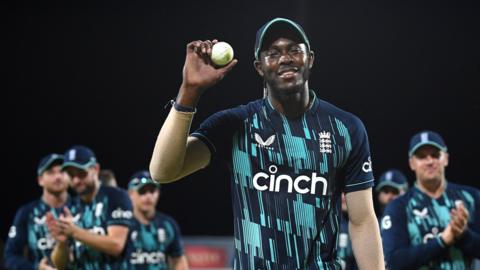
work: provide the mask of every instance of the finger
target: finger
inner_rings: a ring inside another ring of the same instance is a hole
[[[224,74],[224,75],[230,72],[233,68],[238,62],[238,60],[237,59],[233,59],[230,63],[223,67],[218,70]]]
[[[213,45],[212,41],[208,40],[205,41],[205,42],[207,46],[207,54],[210,58],[211,56],[211,54]]]
[[[72,217],[72,215],[68,207],[65,206],[64,209],[63,208],[66,217]]]
[[[198,48],[200,43],[202,42],[198,40],[194,41],[193,41],[187,44],[187,52],[192,52],[196,51],[196,48]]]

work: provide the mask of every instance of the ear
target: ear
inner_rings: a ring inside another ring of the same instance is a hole
[[[413,160],[413,157],[410,157],[409,160],[409,166],[412,171],[415,171],[415,164]]]
[[[263,69],[262,71],[261,65],[262,65],[260,60],[254,60],[253,65],[254,63],[254,67],[259,75],[262,77],[264,76]]]
[[[42,176],[38,176],[37,178],[37,182],[39,186],[43,187],[43,180]]]
[[[310,70],[313,66],[314,60],[314,51],[311,50],[308,55],[309,67]]]
[[[445,156],[443,157],[444,161],[444,166],[447,167],[449,163],[449,154],[445,152],[444,152],[441,154]]]

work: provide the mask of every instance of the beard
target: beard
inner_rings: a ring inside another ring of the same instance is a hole
[[[88,195],[94,192],[95,188],[95,185],[93,183],[90,185],[85,185],[85,188],[82,190],[76,189],[74,190],[78,193],[77,194],[81,196]]]

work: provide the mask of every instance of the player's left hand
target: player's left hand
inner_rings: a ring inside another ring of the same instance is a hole
[[[48,261],[47,257],[43,257],[39,263],[38,266],[38,270],[54,270],[57,269],[53,267],[48,264]]]
[[[58,220],[58,225],[60,232],[70,237],[72,236],[77,228],[75,224],[74,225],[73,217],[71,213],[67,207],[64,207],[64,213],[60,215],[59,219]]]
[[[467,228],[469,216],[469,211],[465,208],[463,203],[458,203],[460,204],[457,204],[456,208],[451,210],[450,214],[451,218],[450,224],[452,228],[452,231],[456,239],[460,238],[463,234]]]

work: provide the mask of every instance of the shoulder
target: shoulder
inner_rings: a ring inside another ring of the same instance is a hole
[[[176,226],[177,226],[177,223],[175,219],[169,215],[162,212],[157,211],[157,212],[155,216],[155,222],[158,224],[167,223],[172,224]]]
[[[236,107],[231,108],[220,111],[213,114],[208,118],[208,120],[219,119],[238,120],[242,120],[249,117],[249,116],[253,114],[261,108],[263,103],[261,99],[257,99],[259,100],[252,101],[244,105],[240,105]]]
[[[126,190],[116,187],[107,186],[101,185],[100,187],[99,194],[104,194],[108,196],[127,196],[128,198],[128,194]]]
[[[32,201],[22,205],[22,206],[19,207],[16,213],[20,216],[26,216],[33,211],[34,208],[39,205],[40,201],[39,199]]]
[[[364,125],[360,118],[354,114],[338,107],[322,99],[318,98],[319,106],[320,111],[321,111],[330,117],[336,118],[335,119],[333,119],[335,121],[340,121],[350,129],[364,129]]]
[[[457,192],[463,193],[463,195],[466,195],[467,194],[472,197],[472,199],[476,200],[480,200],[480,190],[474,187],[465,185],[448,182],[447,188],[447,192],[451,191],[455,192],[459,193]]]
[[[398,197],[392,201],[387,205],[386,210],[392,211],[396,213],[401,210],[405,210],[409,202],[413,195],[413,192],[415,192],[411,189],[404,194]]]

